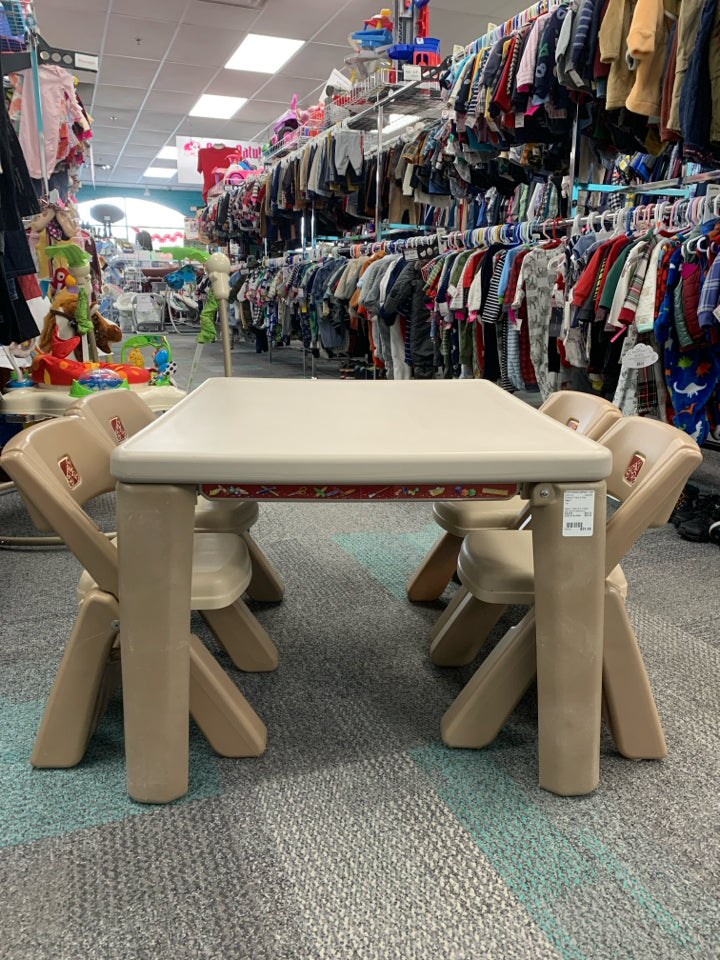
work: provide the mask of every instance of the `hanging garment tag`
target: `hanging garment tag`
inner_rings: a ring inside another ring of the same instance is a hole
[[[595,492],[591,490],[579,490],[577,491],[565,491],[563,505],[563,537],[588,537],[593,535],[594,529]]]
[[[706,197],[703,216],[703,223],[713,219],[715,217],[714,208],[714,201],[720,194],[720,184],[708,184],[706,188]]]
[[[622,368],[629,369],[640,369],[651,366],[659,359],[658,355],[648,344],[638,343],[629,350],[623,357],[621,363]]]

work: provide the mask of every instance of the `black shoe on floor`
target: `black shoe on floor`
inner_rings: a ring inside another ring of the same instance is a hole
[[[670,517],[670,522],[677,526],[686,521],[693,518],[698,509],[700,496],[698,487],[693,484],[686,484]]]
[[[678,533],[682,538],[695,542],[710,542],[710,527],[720,520],[720,495],[710,495],[700,499],[699,505],[696,509],[693,516],[678,525]]]

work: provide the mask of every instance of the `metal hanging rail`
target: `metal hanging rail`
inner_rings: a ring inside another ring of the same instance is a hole
[[[686,195],[687,189],[691,185],[715,181],[720,181],[720,168],[711,171],[644,183],[639,183],[620,185],[588,183],[577,183],[573,186],[576,192],[586,192],[642,194],[663,193],[667,195]]]

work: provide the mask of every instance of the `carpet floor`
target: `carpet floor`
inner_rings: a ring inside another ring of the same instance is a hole
[[[74,618],[78,563],[64,550],[0,551],[0,956],[5,960],[420,960],[611,960],[668,960],[720,958],[720,552],[716,546],[687,543],[669,526],[647,533],[626,558],[630,610],[663,722],[670,755],[658,763],[622,759],[604,730],[599,789],[584,798],[558,798],[537,786],[536,703],[531,689],[495,742],[483,751],[448,750],[439,739],[439,720],[475,668],[435,668],[428,659],[428,632],[456,587],[435,603],[412,605],[405,596],[404,582],[437,535],[427,504],[293,504],[264,504],[253,534],[286,579],[286,597],[280,604],[250,606],[280,649],[280,666],[271,674],[241,674],[225,657],[198,616],[192,624],[269,727],[268,751],[256,760],[218,758],[192,723],[190,790],[184,799],[162,807],[136,805],[125,793],[121,695],[113,699],[82,763],[72,770],[34,770],[28,761],[44,704]],[[8,536],[32,532],[18,495],[0,496],[0,531]],[[92,505],[98,523],[113,528],[114,498],[107,495]],[[495,641],[523,612],[512,608],[492,635]]]

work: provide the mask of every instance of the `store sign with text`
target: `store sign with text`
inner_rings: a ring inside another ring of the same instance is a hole
[[[221,138],[206,138],[176,137],[178,176],[178,183],[197,185],[203,185],[203,175],[197,171],[198,161],[198,154],[201,148],[221,145],[237,148],[238,158],[243,158],[257,162],[261,156],[261,145],[247,141],[228,141]]]

